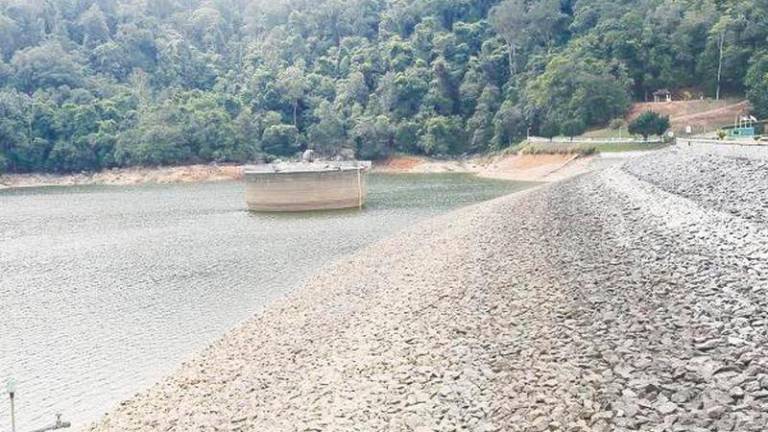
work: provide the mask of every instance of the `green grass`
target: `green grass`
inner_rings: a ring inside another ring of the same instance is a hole
[[[632,136],[627,132],[626,128],[618,129],[603,128],[601,129],[597,129],[585,132],[579,138],[640,138],[642,137]]]
[[[604,143],[600,144],[594,144],[592,145],[598,153],[608,153],[632,151],[638,151],[653,150],[665,147],[668,144],[660,143],[651,143],[647,144],[637,143]]]
[[[594,154],[596,150],[594,145],[584,144],[573,144],[555,143],[551,144],[541,143],[523,143],[517,147],[521,154],[533,155],[546,154],[578,154],[584,156]]]
[[[654,143],[645,144],[643,143],[576,143],[537,143],[523,143],[517,148],[525,154],[576,154],[587,155],[595,153],[612,153],[632,151],[642,151],[660,149],[668,144]]]

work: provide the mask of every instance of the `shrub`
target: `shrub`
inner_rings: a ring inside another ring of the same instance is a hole
[[[281,124],[277,125],[269,126],[264,132],[262,136],[262,147],[265,152],[271,155],[280,156],[292,156],[300,150],[299,133],[296,127],[292,125]]]
[[[578,119],[569,119],[571,120],[564,121],[561,126],[561,130],[563,134],[571,138],[571,140],[574,136],[581,135],[586,129],[586,125],[582,120]]]
[[[597,152],[597,148],[593,146],[560,146],[538,145],[534,143],[530,143],[521,147],[518,153],[524,155],[571,155],[575,154],[581,156],[587,156],[595,154]]]
[[[616,118],[612,120],[611,120],[609,124],[609,128],[613,130],[617,130],[626,127],[627,124],[625,120],[621,118]]]
[[[654,135],[662,136],[670,127],[669,116],[662,116],[652,111],[646,111],[639,116],[629,124],[628,131],[632,134],[640,134],[646,141],[649,136]]]
[[[560,131],[559,124],[555,121],[550,119],[546,119],[542,124],[540,128],[540,133],[543,137],[551,139],[556,136],[557,136]]]
[[[460,119],[456,117],[438,116],[430,118],[426,121],[425,132],[420,142],[420,146],[423,152],[428,155],[444,155],[456,153],[466,138],[465,134],[462,128],[462,124]]]
[[[380,115],[375,117],[365,117],[352,129],[352,137],[355,144],[357,157],[361,159],[381,159],[386,157],[390,154],[392,141],[393,128],[387,116]]]

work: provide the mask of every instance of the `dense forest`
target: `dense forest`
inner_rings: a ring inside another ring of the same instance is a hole
[[[656,88],[689,89],[713,97],[720,93],[747,94],[760,116],[768,115],[768,0],[117,0],[0,0],[0,171],[79,171],[124,166],[219,161],[239,162],[292,156],[308,147],[328,157],[380,158],[392,152],[450,155],[501,149],[519,142],[529,131],[540,135],[575,134],[623,116],[632,100],[645,100]]]

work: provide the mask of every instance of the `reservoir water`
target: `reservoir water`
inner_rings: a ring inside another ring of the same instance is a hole
[[[367,207],[361,211],[283,215],[263,215],[246,212],[242,183],[46,188],[0,191],[0,384],[0,431],[10,430],[9,409],[4,383],[10,377],[17,379],[17,431],[22,432],[50,424],[58,412],[80,430],[121,401],[155,382],[242,321],[258,313],[273,300],[297,287],[307,276],[335,260],[392,233],[424,219],[470,203],[490,199],[532,185],[482,179],[467,175],[371,175]]]

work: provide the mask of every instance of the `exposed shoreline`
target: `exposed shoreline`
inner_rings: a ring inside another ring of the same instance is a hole
[[[237,180],[242,178],[242,167],[237,165],[189,165],[185,166],[148,168],[150,167],[119,168],[92,173],[66,174],[64,175],[35,173],[29,174],[10,174],[0,175],[0,189],[9,188],[43,187],[52,186],[103,185],[131,185],[155,183],[159,184],[205,182]]]
[[[574,155],[512,155],[492,157],[481,157],[463,160],[438,160],[426,158],[402,156],[375,163],[372,170],[376,173],[390,173],[394,174],[409,173],[473,173],[483,177],[519,181],[551,182],[588,171],[591,163],[596,157],[580,158]],[[173,167],[143,167],[111,169],[100,172],[59,175],[55,174],[12,174],[0,175],[0,189],[57,186],[96,185],[123,185],[209,182],[241,180],[243,176],[243,165],[205,165],[199,164]]]
[[[757,176],[763,168],[760,162],[731,160],[667,150],[594,173],[467,207],[418,225],[345,258],[311,279],[307,284],[223,337],[172,375],[123,404],[91,428],[96,431],[271,430],[559,431],[660,430],[666,426],[682,430],[761,430],[768,420],[768,347],[764,330],[768,322],[768,212],[761,204],[768,193]]]

